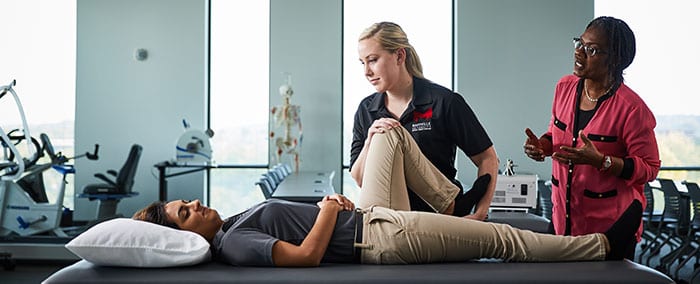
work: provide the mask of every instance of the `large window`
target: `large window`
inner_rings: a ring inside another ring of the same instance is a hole
[[[3,1],[2,6],[2,46],[0,54],[0,85],[8,85],[13,79],[18,83],[14,88],[22,103],[31,135],[37,139],[42,132],[49,136],[56,150],[72,158],[74,141],[76,41],[76,0],[35,0],[33,1]],[[21,119],[11,95],[7,94],[0,101],[0,124],[5,132],[22,128]],[[55,201],[60,180],[46,180],[46,193],[50,202]],[[64,206],[73,209],[73,177],[69,176],[64,201]],[[55,177],[60,179],[60,175],[48,171],[46,177]],[[26,156],[29,152],[25,148],[20,150]],[[38,163],[48,162],[46,157]]]
[[[210,122],[215,134],[212,141],[216,163],[245,166],[267,166],[268,162],[269,72],[269,1],[211,0],[211,57]],[[228,216],[238,212],[264,199],[260,190],[255,187],[255,183],[266,169],[227,169],[213,170],[211,174],[210,195],[210,205],[218,210],[222,216]]]
[[[361,100],[376,91],[365,79],[363,67],[359,60],[357,49],[358,38],[364,29],[377,22],[390,21],[399,24],[407,34],[409,41],[415,48],[421,60],[425,77],[448,88],[452,88],[452,1],[448,0],[418,1],[394,0],[353,0],[344,2],[343,45],[343,164],[348,167],[350,160],[350,152],[354,114]],[[347,171],[343,171],[343,193],[356,201],[357,188],[355,183]]]
[[[654,113],[657,121],[656,133],[663,167],[674,166],[684,167],[700,165],[700,101],[695,84],[698,72],[696,66],[700,65],[700,56],[697,52],[697,47],[700,43],[700,39],[694,35],[700,24],[700,20],[696,16],[695,1],[673,0],[649,2],[642,5],[633,0],[603,1],[595,1],[595,16],[612,16],[624,20],[631,28],[635,34],[637,51],[634,61],[625,71],[625,82],[642,97]],[[687,180],[700,182],[700,171],[661,171],[658,176],[678,180]]]

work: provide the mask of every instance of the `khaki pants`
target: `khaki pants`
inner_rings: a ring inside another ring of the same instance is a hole
[[[410,205],[407,186],[411,189],[437,212],[444,212],[462,190],[450,181],[423,155],[418,146],[408,132],[402,127],[396,127],[383,134],[375,134],[370,145],[366,159],[358,207],[363,208],[369,208],[373,206],[378,206],[400,210],[410,211]]]
[[[433,213],[402,211],[396,210],[410,210],[406,186],[410,187],[437,211],[444,211],[460,190],[448,180],[423,156],[418,147],[405,129],[399,127],[373,137],[366,162],[359,206],[364,209],[363,228],[362,263],[397,264],[460,261],[483,258],[497,258],[509,261],[524,261],[535,262],[558,261],[601,260],[605,258],[605,240],[601,233],[576,237],[541,234],[513,228],[507,225],[484,222]]]

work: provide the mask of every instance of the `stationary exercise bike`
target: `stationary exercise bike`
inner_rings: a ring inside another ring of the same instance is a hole
[[[21,236],[35,235],[47,232],[59,237],[69,237],[60,226],[63,213],[63,202],[68,175],[76,173],[73,165],[65,164],[70,160],[83,157],[93,160],[97,160],[98,145],[95,145],[94,153],[87,153],[71,158],[67,157],[60,153],[55,153],[48,136],[42,133],[40,137],[42,142],[41,153],[45,152],[49,156],[51,161],[47,163],[31,165],[17,180],[7,180],[0,182],[0,203],[2,207],[0,211],[0,236],[6,236],[14,233]],[[47,196],[45,177],[53,170],[62,176],[57,191],[56,198],[50,202]]]
[[[69,160],[84,157],[93,160],[98,158],[97,153],[99,146],[95,145],[94,153],[87,153],[71,158],[55,152],[48,136],[42,133],[40,137],[42,145],[30,135],[22,107],[18,97],[12,88],[15,83],[14,81],[9,85],[0,87],[0,98],[8,92],[13,94],[21,117],[24,128],[22,135],[13,135],[18,129],[6,134],[0,126],[0,138],[2,145],[4,157],[0,162],[0,207],[0,237],[15,234],[22,236],[28,236],[48,232],[59,237],[69,237],[60,227],[60,222],[63,215],[63,201],[67,175],[75,173],[74,166],[66,164]],[[44,175],[49,173],[51,169],[56,170],[62,177],[55,200],[51,203],[47,198]],[[31,158],[25,159],[17,148],[24,140],[26,144]],[[43,164],[36,163],[44,155],[44,151],[49,156],[50,162]]]

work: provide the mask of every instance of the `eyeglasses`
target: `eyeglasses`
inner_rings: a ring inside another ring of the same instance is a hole
[[[594,56],[597,54],[604,54],[608,52],[589,46],[591,45],[585,45],[581,39],[582,38],[575,38],[577,37],[573,38],[574,49],[578,50],[579,49],[583,48],[583,49],[587,56]]]

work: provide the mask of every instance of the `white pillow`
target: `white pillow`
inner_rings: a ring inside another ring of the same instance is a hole
[[[70,241],[65,247],[78,256],[97,265],[112,266],[151,267],[163,267],[193,265],[210,259],[210,245],[206,239],[193,232],[175,229],[144,221],[135,220],[127,218],[117,218],[100,223],[87,230]]]

